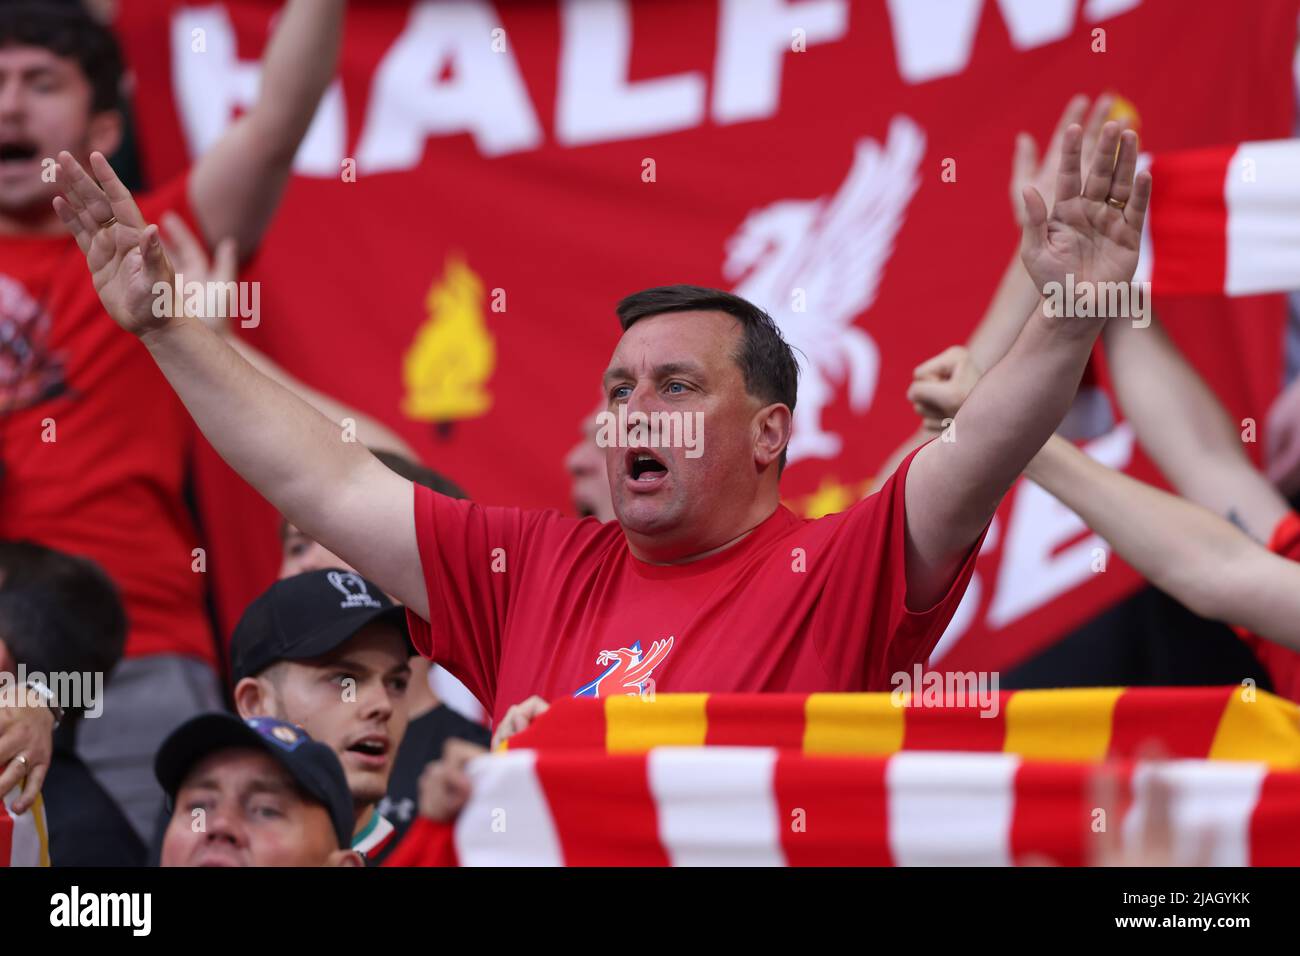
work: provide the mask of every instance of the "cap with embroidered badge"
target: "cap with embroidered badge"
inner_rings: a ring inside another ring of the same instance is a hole
[[[255,675],[280,660],[303,660],[323,656],[347,641],[372,622],[381,621],[392,624],[407,643],[409,655],[417,654],[410,641],[404,608],[390,600],[378,586],[351,571],[333,569],[307,572],[277,581],[249,605],[235,628],[231,642],[232,681]]]
[[[264,751],[284,768],[304,795],[323,805],[329,814],[341,849],[350,847],[355,822],[353,801],[341,763],[331,747],[312,738],[299,726],[269,717],[256,717],[245,720],[227,713],[209,713],[192,718],[172,732],[161,745],[155,760],[155,774],[172,804],[187,774],[205,757],[220,750],[242,748]]]

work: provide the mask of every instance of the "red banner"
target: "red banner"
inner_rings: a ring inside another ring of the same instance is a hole
[[[916,425],[903,393],[916,363],[970,334],[1017,243],[1007,189],[1014,134],[1025,128],[1045,140],[1069,94],[1119,91],[1139,109],[1144,148],[1155,152],[1290,136],[1294,114],[1290,67],[1296,39],[1296,0],[1265,0],[1232,8],[1175,0],[912,0],[870,4],[832,0],[352,3],[348,12],[343,65],[298,156],[296,175],[249,277],[262,281],[261,326],[241,333],[304,380],[396,426],[423,456],[484,502],[567,507],[563,458],[597,399],[597,382],[619,333],[613,303],[643,286],[685,281],[731,289],[770,309],[804,357],[803,379],[784,493],[791,508],[810,515],[839,509],[861,493],[883,459]],[[1096,571],[1097,538],[1037,488],[1022,483],[999,512],[966,601],[939,649],[943,666],[997,668],[1011,665],[1133,588],[1136,578],[1116,562]],[[137,117],[148,175],[156,182],[180,173],[255,96],[259,60],[278,3],[245,0],[189,6],[176,0],[137,0],[123,6],[119,26],[137,79]],[[1261,420],[1280,384],[1281,298],[1157,301],[1174,336],[1237,416]],[[274,515],[206,454],[202,501],[225,623],[272,578],[276,554]],[[1121,427],[1092,449],[1110,464],[1150,474]]]

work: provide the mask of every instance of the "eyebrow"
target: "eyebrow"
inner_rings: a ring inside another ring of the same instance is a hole
[[[251,782],[246,791],[251,794],[291,795],[295,793],[295,788],[280,780],[265,778],[258,778]]]
[[[697,363],[686,361],[676,361],[658,364],[652,368],[652,376],[657,379],[676,374],[685,374],[703,378],[707,377],[703,367]],[[631,370],[623,366],[618,366],[607,369],[601,381],[604,385],[618,379],[632,379],[636,377]]]
[[[26,67],[22,68],[19,75],[24,80],[38,79],[46,77],[52,77],[57,78],[62,76],[62,72],[55,66],[50,64],[41,64],[34,66]]]
[[[321,662],[320,666],[325,669],[332,670],[340,669],[354,671],[366,674],[373,673],[372,669],[356,661],[346,658]],[[390,676],[401,673],[410,673],[410,666],[408,662],[403,662],[389,669],[386,674]]]
[[[257,777],[247,786],[247,792],[256,793],[289,794],[295,792],[294,788],[281,779],[274,777]],[[221,788],[217,776],[208,774],[192,782],[187,782],[181,789],[186,792],[199,790],[219,792]]]

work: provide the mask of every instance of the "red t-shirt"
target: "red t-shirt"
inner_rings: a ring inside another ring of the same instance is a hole
[[[556,512],[482,506],[415,488],[415,523],[429,600],[431,624],[408,612],[416,648],[461,678],[499,722],[508,707],[535,693],[543,697],[632,695],[650,687],[661,692],[840,692],[889,689],[891,675],[927,658],[955,610],[973,571],[977,542],[946,596],[930,609],[916,613],[905,608],[905,478],[913,452],[877,493],[839,514],[806,521],[781,506],[741,542],[713,556],[686,565],[654,566],[633,557],[618,523],[566,517]]]
[[[1250,632],[1238,629],[1238,633],[1254,652],[1268,673],[1276,693],[1293,701],[1300,702],[1300,654],[1286,647],[1263,638]],[[1279,521],[1270,539],[1269,548],[1278,555],[1296,561],[1300,561],[1300,514],[1290,512]]]
[[[182,497],[185,468],[194,433],[190,419],[145,348],[104,313],[80,250],[69,235],[52,236],[0,236],[0,466],[0,539],[27,539],[97,561],[120,588],[128,615],[127,656],[179,652],[215,663],[213,640],[204,608],[204,577],[192,569],[196,534]],[[152,223],[169,208],[192,222],[184,177],[139,200],[144,217]]]

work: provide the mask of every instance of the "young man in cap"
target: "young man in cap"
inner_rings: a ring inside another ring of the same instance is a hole
[[[338,758],[329,747],[312,739],[301,727],[264,716],[245,721],[228,714],[214,713],[193,717],[165,740],[156,758],[155,773],[168,798],[171,815],[162,846],[161,866],[363,866],[361,854],[349,848],[353,825],[352,798]]]
[[[469,790],[464,768],[467,761],[487,751],[490,736],[487,728],[467,715],[483,716],[483,707],[461,683],[424,657],[411,657],[411,679],[407,695],[408,729],[395,757],[386,795],[379,805],[381,815],[395,826],[391,842],[369,859],[381,864],[403,839],[421,804],[421,777],[428,772],[443,783],[441,804],[446,810],[438,819],[450,820]],[[282,551],[281,579],[312,570],[354,569],[314,540],[282,519],[281,529]],[[375,457],[396,473],[421,486],[458,500],[468,499],[466,493],[451,480],[403,456],[374,449]]]
[[[370,857],[391,840],[395,828],[376,809],[386,793],[396,754],[408,726],[407,688],[410,680],[409,658],[413,655],[402,608],[391,601],[380,588],[350,570],[316,570],[278,581],[251,604],[235,628],[230,649],[235,708],[242,718],[268,716],[298,724],[319,741],[332,748],[342,764],[353,805],[352,848]]]

